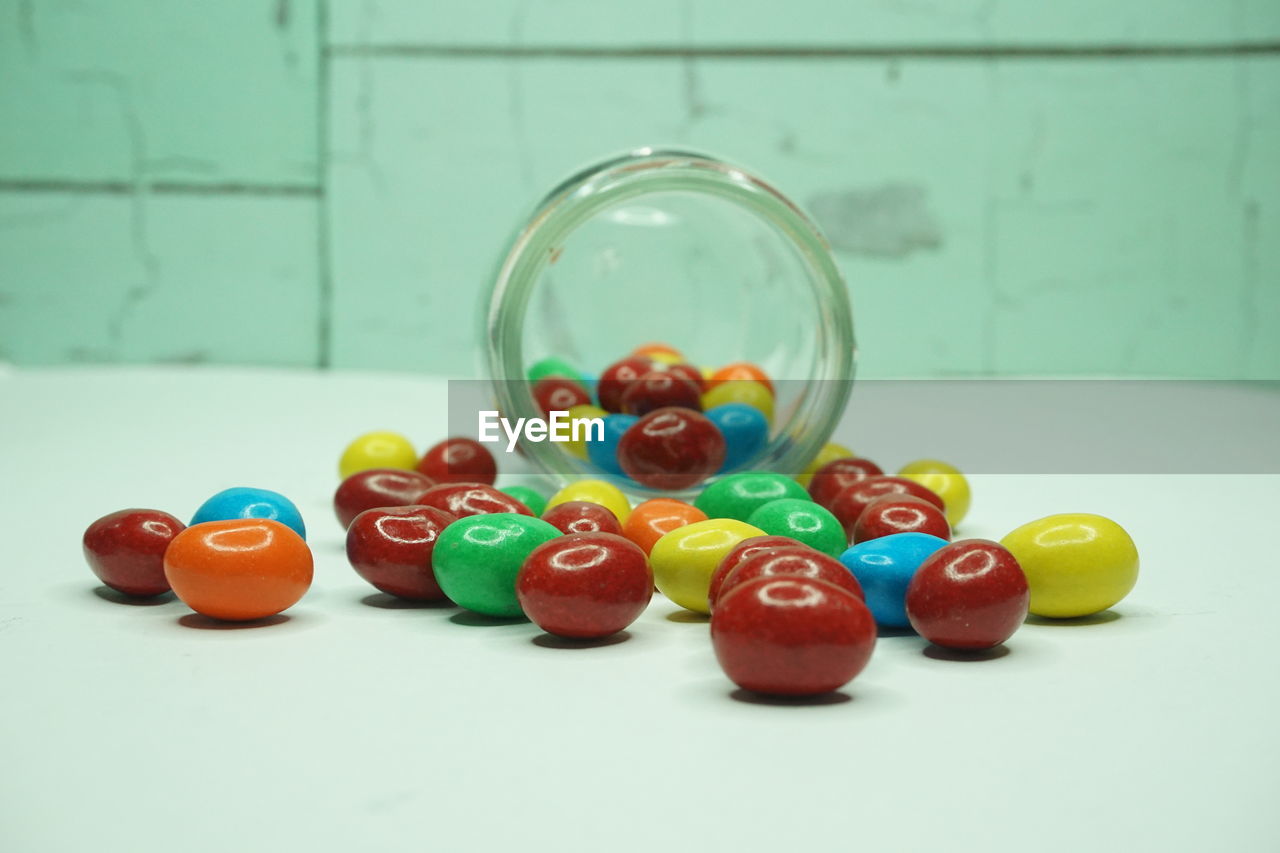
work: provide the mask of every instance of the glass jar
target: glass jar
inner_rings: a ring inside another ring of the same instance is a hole
[[[560,357],[593,375],[647,341],[662,341],[679,349],[697,366],[749,361],[762,367],[776,384],[775,412],[766,446],[747,467],[797,474],[828,440],[847,404],[856,356],[851,311],[845,283],[820,230],[794,203],[761,178],[720,158],[684,151],[645,148],[599,163],[570,177],[548,193],[515,238],[489,294],[487,317],[488,365],[499,410],[509,419],[543,417],[525,380],[529,366],[546,357]],[[661,494],[625,478],[609,478],[591,463],[568,452],[563,444],[520,440],[524,455],[559,484],[584,476],[607,477],[635,497]]]

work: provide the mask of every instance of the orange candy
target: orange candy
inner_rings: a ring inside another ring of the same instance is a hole
[[[707,520],[707,515],[692,505],[675,499],[658,498],[645,501],[633,508],[623,527],[624,535],[648,554],[656,542],[668,532],[695,522]]]
[[[263,519],[234,519],[200,523],[187,528],[172,540],[164,555],[164,572],[176,596],[197,612],[216,619],[231,621],[248,621],[274,615],[295,604],[309,588],[313,575],[313,558],[310,549],[299,535],[279,522]]]
[[[675,348],[667,344],[659,342],[651,342],[636,348],[631,354],[633,356],[644,356],[652,358],[656,356],[663,356],[663,362],[670,358],[674,358],[674,363],[679,363],[685,361],[683,354]]]
[[[715,370],[707,381],[706,386],[708,390],[723,382],[743,380],[760,382],[769,390],[770,394],[777,394],[772,382],[764,371],[756,365],[745,362],[738,362],[726,365]]]

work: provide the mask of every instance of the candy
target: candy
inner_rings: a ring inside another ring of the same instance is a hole
[[[727,382],[741,380],[758,382],[766,388],[771,395],[776,394],[776,389],[767,374],[759,366],[745,362],[736,362],[721,367],[713,372],[709,378],[707,384],[708,389]]]
[[[290,528],[274,520],[255,518],[210,521],[188,527],[173,539],[164,555],[164,573],[177,596],[193,610],[212,618],[229,621],[250,621],[274,615],[292,606],[305,594],[313,578],[313,556],[305,541]]]
[[[744,403],[728,403],[708,410],[705,414],[724,436],[726,449],[721,471],[732,471],[750,464],[765,447],[768,441],[769,425],[768,420],[760,410]]]
[[[532,392],[535,402],[545,415],[553,411],[567,411],[575,406],[591,404],[591,397],[583,385],[577,381],[560,376],[549,376],[539,380],[534,384]]]
[[[585,501],[567,501],[546,509],[542,518],[565,534],[574,534],[602,532],[622,536],[622,527],[613,512],[599,504]]]
[[[701,411],[701,394],[698,384],[682,376],[664,371],[650,371],[629,384],[621,396],[622,412],[640,417],[652,411],[666,407],[678,407]]]
[[[569,483],[554,494],[547,503],[547,509],[572,501],[584,501],[598,504],[610,510],[619,521],[625,525],[631,511],[630,504],[625,494],[613,484],[597,479],[584,479]]]
[[[886,494],[870,502],[858,517],[853,529],[852,542],[857,543],[897,533],[920,532],[950,540],[951,531],[943,512],[931,503],[915,496],[900,494]]]
[[[863,600],[864,594],[856,578],[839,560],[804,545],[791,545],[757,550],[736,565],[724,578],[719,597],[726,595],[737,585],[759,577],[787,576],[792,577],[805,577],[825,581],[843,589]],[[716,599],[712,598],[713,612]]]
[[[346,553],[349,562],[360,576],[382,592],[408,600],[437,601],[446,598],[434,576],[432,554],[440,533],[456,519],[453,515],[430,506],[401,506],[369,509],[359,514],[347,528]]]
[[[698,367],[685,363],[658,365],[657,370],[688,380],[696,386],[700,394],[705,388],[705,379]]]
[[[932,459],[922,459],[906,464],[896,473],[900,476],[917,482],[934,492],[944,501],[946,517],[951,526],[955,527],[967,514],[971,503],[971,492],[969,482],[958,469],[946,462]]]
[[[746,523],[732,519],[717,518],[685,525],[666,534],[655,543],[650,553],[650,561],[658,589],[676,604],[687,609],[704,614],[710,612],[708,593],[712,574],[727,554],[744,539],[764,535],[763,531]]]
[[[846,488],[874,476],[881,476],[884,472],[877,464],[867,459],[850,457],[831,460],[812,473],[808,487],[809,496],[818,504],[829,508],[832,499]]]
[[[840,523],[832,513],[806,498],[785,498],[769,502],[755,510],[747,519],[747,523],[759,528],[769,535],[787,536],[834,558],[841,554],[848,546],[848,540]]]
[[[563,637],[585,639],[606,637],[624,629],[638,618],[652,598],[653,576],[643,551],[626,538],[603,532],[567,534],[539,545],[526,558],[516,578],[516,597],[526,615],[546,632]]]
[[[417,461],[417,454],[409,439],[398,433],[386,431],[377,431],[364,434],[356,438],[346,447],[339,460],[339,475],[344,479],[360,471],[375,468],[387,468],[413,470]]]
[[[509,513],[533,516],[532,511],[514,497],[491,486],[478,483],[443,483],[427,489],[416,499],[419,505],[434,507],[459,518],[483,514]]]
[[[653,369],[654,362],[646,357],[632,356],[609,365],[601,374],[596,387],[597,401],[600,406],[609,412],[622,412],[622,395],[630,384]]]
[[[598,418],[603,420],[608,414],[604,409],[590,404],[573,406],[567,412],[569,420],[568,433],[571,437],[569,441],[562,442],[560,446],[578,458],[587,459],[589,454],[588,445],[593,443],[599,432],[591,429],[590,424],[585,422]]]
[[[672,352],[655,352],[647,356],[656,364],[661,365],[668,366],[677,364],[683,362],[683,356],[678,353]]]
[[[919,484],[899,477],[887,476],[873,476],[846,488],[832,498],[827,508],[838,518],[852,541],[856,520],[872,501],[886,494],[908,494],[928,501],[941,510],[945,509],[941,500],[938,496]]]
[[[169,514],[155,509],[125,509],[103,516],[89,525],[82,537],[83,554],[93,573],[107,586],[124,594],[137,597],[150,597],[169,591],[170,586],[164,574],[163,559],[165,551],[175,536],[185,528],[181,521]]]
[[[624,536],[639,546],[646,555],[650,553],[654,544],[663,536],[673,530],[695,522],[707,520],[706,514],[689,504],[675,499],[663,498],[655,498],[640,503],[631,512],[623,528]]]
[[[713,572],[708,589],[708,605],[713,609],[722,591],[723,584],[731,572],[742,562],[756,553],[767,550],[794,547],[808,548],[790,537],[771,535],[764,535],[743,540],[726,554]]]
[[[651,358],[659,354],[668,357],[674,357],[680,361],[684,361],[684,355],[677,349],[668,344],[659,342],[651,342],[642,345],[634,349],[631,354],[633,356],[640,356]]]
[[[943,539],[923,533],[900,533],[871,540],[854,546],[845,551],[839,559],[856,577],[865,593],[865,600],[878,624],[889,627],[908,627],[910,623],[905,610],[905,594],[913,575],[926,558],[947,544]]]
[[[587,442],[586,447],[589,460],[600,469],[616,476],[622,476],[623,472],[617,457],[617,448],[623,434],[639,419],[635,416],[624,414],[607,414],[604,419],[602,440]]]
[[[644,415],[623,435],[618,447],[619,462],[624,472],[638,483],[649,488],[675,490],[692,487],[720,469],[725,453],[725,439],[712,422],[700,413],[687,409],[670,407],[659,409]]]
[[[539,492],[529,487],[522,485],[512,485],[498,489],[523,504],[535,515],[540,517],[546,508],[547,498]]]
[[[526,374],[529,381],[535,383],[544,378],[555,376],[564,377],[576,380],[580,378],[580,374],[574,366],[561,358],[549,357],[536,362],[528,368]]]
[[[501,618],[515,618],[523,615],[515,590],[516,577],[525,560],[537,546],[561,535],[560,531],[541,519],[516,514],[501,513],[478,515],[462,518],[446,527],[436,542],[433,557],[435,576],[443,592],[457,604],[480,614]]]
[[[277,521],[287,526],[304,539],[306,535],[304,522],[298,509],[288,498],[274,491],[245,487],[236,487],[221,491],[208,499],[198,508],[188,524],[193,525],[213,521],[239,519],[267,519]]]
[[[774,415],[775,403],[773,395],[764,384],[755,381],[733,380],[716,385],[702,395],[701,401],[703,411],[731,403],[739,403],[752,406],[760,411],[771,422]]]
[[[473,439],[462,437],[451,437],[431,447],[417,464],[416,470],[439,483],[479,483],[492,486],[496,480],[497,466],[493,456],[485,446]]]
[[[989,540],[972,539],[955,542],[936,551],[921,564],[910,582],[905,599],[905,607],[912,626],[922,636],[936,645],[959,650],[979,650],[993,647],[1007,640],[1023,622],[1028,612],[1029,593],[1026,577],[1013,555],[1002,546]]]
[[[335,515],[345,530],[359,513],[377,507],[406,506],[416,503],[418,497],[435,484],[430,478],[418,472],[395,469],[369,469],[351,475],[343,480],[335,492],[333,502]]]
[[[751,471],[728,475],[707,486],[693,503],[711,518],[732,518],[745,521],[758,509],[768,503],[785,498],[808,499],[804,489],[793,480],[783,475],[764,471]]]
[[[871,657],[876,641],[876,625],[866,605],[854,595],[823,581],[806,578],[760,577],[739,585],[722,598],[711,621],[711,636],[716,656],[726,675],[741,688],[762,693],[789,696],[813,696],[833,691],[848,683],[862,671]]]
[[[816,455],[795,479],[804,487],[808,487],[815,472],[824,465],[836,459],[854,457],[854,453],[845,446],[835,443],[828,443],[822,447]]]
[[[1030,612],[1043,617],[1068,618],[1090,615],[1115,605],[1133,589],[1138,577],[1139,561],[1137,549],[1128,533],[1116,522],[1098,515],[1074,513],[1053,515],[1022,525],[1004,537],[1000,543],[1011,552],[1025,573],[1030,589]]]

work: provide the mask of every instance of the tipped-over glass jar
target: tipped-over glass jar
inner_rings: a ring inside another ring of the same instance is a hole
[[[661,341],[681,351],[690,363],[704,368],[745,361],[761,367],[775,385],[772,420],[764,446],[735,468],[798,473],[828,440],[847,404],[856,353],[847,289],[820,229],[789,199],[753,173],[718,158],[679,150],[642,149],[597,164],[568,178],[546,196],[516,236],[493,285],[487,311],[488,364],[498,407],[507,419],[547,417],[533,398],[530,367],[556,357],[580,370],[587,388],[603,369],[646,342]],[[610,474],[566,444],[525,437],[520,444],[527,458],[561,484],[586,475],[610,479],[630,494],[647,497],[680,493],[646,487],[625,475]],[[722,470],[679,492],[690,492],[729,470]]]

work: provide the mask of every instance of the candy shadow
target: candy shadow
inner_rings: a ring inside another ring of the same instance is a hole
[[[728,694],[730,698],[736,701],[748,704],[781,707],[816,706],[825,706],[841,704],[852,701],[853,697],[846,693],[839,690],[813,696],[778,696],[759,693],[739,688],[732,691]]]
[[[1113,622],[1121,618],[1120,614],[1112,610],[1105,610],[1100,612],[1080,617],[1062,619],[1058,618],[1049,618],[1031,614],[1027,616],[1025,623],[1038,626],[1069,627],[1076,627],[1103,624]]]
[[[493,617],[467,610],[463,610],[449,617],[450,622],[459,625],[470,627],[496,627],[523,624],[529,622],[524,616],[510,617]]]
[[[910,627],[878,626],[877,627],[877,638],[884,638],[911,637],[917,636],[917,632]]]
[[[978,662],[998,659],[1009,655],[1010,649],[1002,644],[988,649],[968,650],[949,649],[934,644],[930,644],[921,651],[924,656],[937,660],[959,662]]]
[[[92,590],[93,594],[103,600],[116,604],[141,607],[149,607],[167,604],[177,599],[171,590],[155,596],[142,597],[127,595],[105,585],[101,585]]]
[[[581,649],[605,647],[619,644],[630,639],[632,635],[626,630],[601,638],[585,638],[581,639],[567,638],[546,633],[530,638],[533,644],[544,648],[555,649]]]
[[[400,598],[386,593],[379,592],[369,594],[360,599],[361,604],[378,609],[391,610],[431,610],[452,609],[458,606],[447,599],[436,601],[413,600]]]
[[[668,613],[665,617],[667,621],[678,623],[693,624],[707,624],[710,620],[710,615],[699,613],[685,609],[680,609]]]
[[[271,627],[289,622],[291,617],[284,614],[277,614],[260,619],[247,621],[222,621],[196,613],[190,613],[178,618],[177,623],[183,627],[200,630],[229,631]]]

